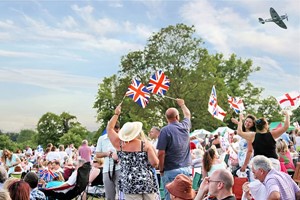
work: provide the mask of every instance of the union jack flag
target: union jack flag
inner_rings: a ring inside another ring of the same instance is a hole
[[[228,102],[230,105],[230,106],[235,112],[236,113],[238,114],[239,113],[245,109],[242,99],[241,99],[237,97],[232,97],[228,95],[227,94],[228,98]]]
[[[165,76],[164,72],[163,72],[160,70],[158,71],[150,77],[150,80],[148,84],[147,89],[152,93],[164,96],[165,94],[169,88],[170,84],[170,81],[167,76]]]
[[[125,95],[131,98],[142,107],[145,108],[146,106],[149,102],[150,94],[146,87],[139,81],[135,79],[133,79],[131,85],[129,86],[127,91]]]
[[[277,101],[282,109],[284,109],[290,107],[293,109],[296,109],[300,104],[300,93],[298,92],[289,92],[291,93],[287,93],[282,96],[276,98]]]
[[[213,85],[211,93],[208,104],[208,109],[212,115],[213,112],[214,113],[217,107],[217,96],[215,86]]]
[[[215,86],[213,85],[211,93],[209,100],[209,106],[216,108],[217,106],[217,96]]]
[[[209,106],[208,110],[212,115],[213,117],[218,119],[222,121],[223,121],[224,117],[226,116],[226,112],[219,106],[217,104],[216,108],[210,107]]]
[[[46,182],[50,182],[51,181],[55,178],[59,176],[59,174],[55,172],[53,172],[50,170],[45,169],[43,170],[39,170],[39,174],[41,179],[42,179]]]

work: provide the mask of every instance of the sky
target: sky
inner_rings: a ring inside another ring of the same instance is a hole
[[[119,69],[121,57],[132,51],[143,50],[150,36],[162,28],[180,23],[195,26],[196,30],[195,36],[203,39],[205,48],[212,54],[221,53],[228,56],[234,52],[239,58],[253,60],[253,66],[260,66],[261,70],[252,74],[249,79],[255,86],[264,88],[263,97],[272,96],[277,97],[292,91],[300,91],[300,1],[294,0],[266,1],[256,0],[235,0],[163,1],[142,1],[90,1],[82,0],[78,1],[66,0],[62,1],[50,0],[46,1],[28,0],[0,0],[0,131],[5,132],[18,132],[23,129],[35,129],[39,119],[48,111],[59,115],[64,111],[76,116],[78,121],[90,131],[97,130],[100,125],[96,121],[96,109],[93,108],[99,85],[103,79],[117,73]],[[275,8],[279,15],[288,14],[288,20],[283,22],[289,27],[285,30],[273,23],[259,24],[258,18],[270,18],[269,7]]]

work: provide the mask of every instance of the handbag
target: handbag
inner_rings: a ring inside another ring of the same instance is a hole
[[[197,188],[199,188],[202,181],[202,174],[201,174],[197,172],[195,172],[195,174],[193,178],[192,189],[197,190],[199,189]]]

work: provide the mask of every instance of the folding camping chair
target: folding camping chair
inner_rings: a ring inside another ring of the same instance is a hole
[[[77,169],[77,173],[76,182],[74,188],[70,189],[69,191],[65,193],[59,192],[59,190],[65,189],[69,188],[61,188],[57,190],[58,189],[55,190],[50,188],[46,189],[41,189],[47,197],[53,197],[54,199],[61,200],[70,200],[78,196],[80,196],[81,198],[79,199],[83,199],[81,194],[84,192],[88,185],[89,181],[89,175],[91,168],[90,162],[87,162]]]

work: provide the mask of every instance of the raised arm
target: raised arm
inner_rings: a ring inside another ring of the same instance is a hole
[[[275,130],[272,130],[271,133],[274,139],[276,139],[282,135],[283,133],[287,131],[290,125],[290,117],[287,111],[283,111],[284,116],[285,114],[285,119],[284,126],[281,127]]]
[[[159,163],[159,160],[156,154],[156,152],[154,148],[150,142],[146,139],[145,142],[145,150],[147,151],[148,159],[149,161],[152,166],[152,167],[157,168]]]
[[[183,99],[179,99],[177,98],[176,100],[178,105],[179,105],[183,112],[184,116],[184,118],[186,118],[190,119],[191,118],[191,114],[189,109],[187,108]]]
[[[110,140],[113,146],[118,150],[120,147],[119,148],[120,140],[117,133],[114,129],[114,127],[117,121],[119,116],[121,113],[121,105],[118,105],[115,110],[114,113],[114,114],[110,120],[107,125],[107,133],[108,137]]]
[[[255,133],[256,132],[244,132],[242,129],[243,118],[244,118],[242,114],[241,113],[239,119],[238,123],[237,134],[241,136],[242,137],[248,141],[246,142],[248,142],[252,143],[254,141]]]

